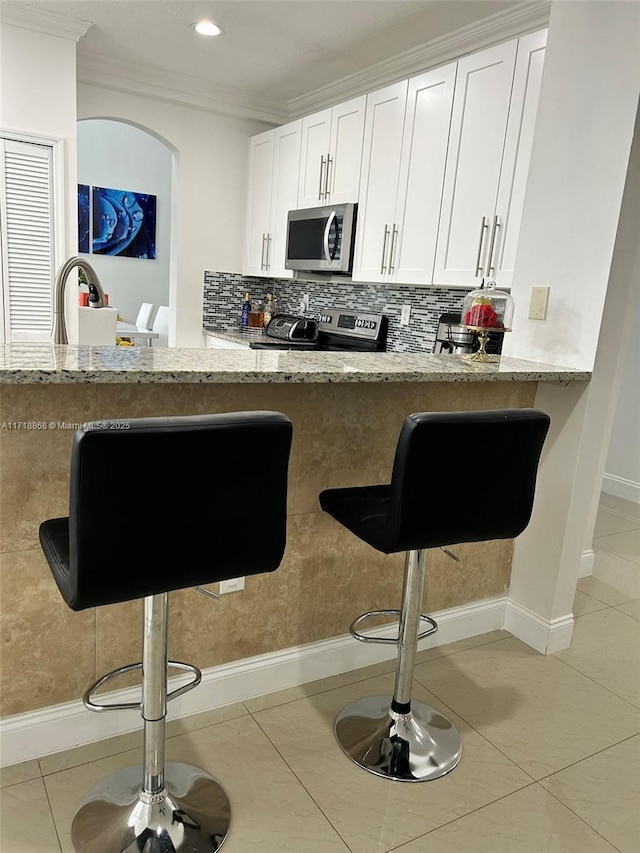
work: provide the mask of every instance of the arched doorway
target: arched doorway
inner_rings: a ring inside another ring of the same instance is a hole
[[[100,278],[112,306],[116,307],[120,318],[126,322],[135,323],[141,304],[149,303],[157,307],[167,306],[173,320],[172,254],[173,238],[172,204],[174,172],[174,151],[166,141],[144,128],[119,119],[101,117],[83,119],[78,122],[77,143],[78,185],[84,187],[120,190],[148,197],[148,207],[156,216],[147,214],[148,228],[144,242],[124,249],[122,254],[115,253],[118,248],[107,226],[101,235],[92,227],[92,246],[86,240],[82,248],[91,252],[90,259]],[[96,210],[94,222],[100,226],[100,210]],[[168,343],[167,336],[163,334],[157,343]]]

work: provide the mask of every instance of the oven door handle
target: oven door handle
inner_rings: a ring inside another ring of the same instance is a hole
[[[332,260],[329,253],[329,236],[331,225],[336,218],[336,211],[332,210],[327,220],[324,231],[324,252],[326,260],[330,263]]]

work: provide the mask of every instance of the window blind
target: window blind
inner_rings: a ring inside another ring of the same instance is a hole
[[[53,152],[50,146],[0,138],[0,231],[2,247],[2,292],[5,342],[49,341],[51,336],[54,268],[53,198]]]

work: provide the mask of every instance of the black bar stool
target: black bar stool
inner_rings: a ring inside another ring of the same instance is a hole
[[[202,677],[198,667],[167,659],[167,591],[275,570],[281,562],[286,543],[287,473],[293,426],[286,416],[273,412],[248,412],[217,415],[98,422],[77,431],[72,449],[69,517],[47,520],[40,526],[40,541],[58,587],[68,605],[76,610],[144,598],[143,662],[122,667],[100,678],[86,692],[83,700],[87,708],[99,711],[128,708],[141,709],[144,728],[144,766],[127,768],[102,780],[85,796],[72,822],[72,843],[76,853],[215,853],[225,840],[230,824],[230,803],[224,790],[214,778],[199,768],[175,761],[165,766],[165,724],[167,701],[195,687]],[[142,668],[142,703],[100,705],[92,700],[94,691],[120,673]],[[145,497],[125,501],[116,493],[118,471],[146,470]],[[191,682],[167,695],[167,665],[192,672]],[[249,455],[259,448],[269,464],[257,478]],[[246,547],[248,521],[259,548]]]
[[[334,729],[341,748],[353,761],[374,774],[396,780],[416,782],[440,778],[459,763],[463,749],[460,735],[450,721],[434,708],[410,700],[417,642],[437,630],[436,621],[420,613],[424,585],[426,549],[444,547],[452,544],[515,537],[525,529],[531,516],[539,458],[551,419],[544,413],[531,408],[493,411],[410,414],[405,421],[398,442],[390,484],[326,490],[320,494],[320,507],[353,533],[381,553],[407,552],[401,610],[370,611],[355,619],[349,630],[356,639],[366,642],[392,642],[399,646],[394,697],[376,696],[356,700],[339,713]],[[469,505],[442,500],[439,486],[451,478],[452,460],[458,460],[457,480],[465,480],[477,490],[478,499]],[[368,617],[394,614],[399,616],[398,640],[364,635],[357,631]],[[421,620],[430,626],[420,634]]]

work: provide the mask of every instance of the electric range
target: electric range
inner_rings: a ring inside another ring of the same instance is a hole
[[[288,340],[280,338],[278,328],[275,323],[271,333],[269,328],[274,321],[270,323],[263,340],[250,342],[251,349],[269,349],[311,351],[339,351],[382,352],[386,351],[388,321],[386,315],[338,309],[329,309],[321,312],[317,320],[317,337],[313,340]],[[307,327],[313,321],[306,320]]]

